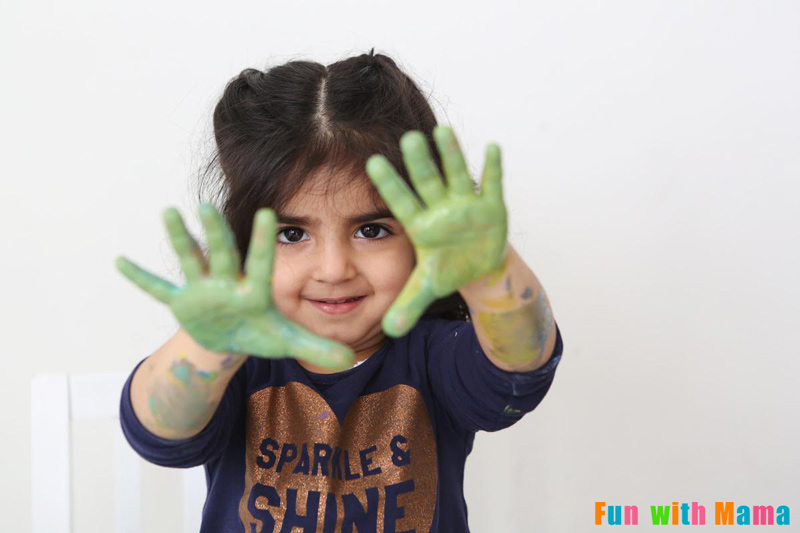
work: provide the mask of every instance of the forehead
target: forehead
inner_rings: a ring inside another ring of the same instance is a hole
[[[357,213],[379,209],[385,209],[386,205],[365,173],[358,174],[351,171],[338,171],[324,167],[312,173],[301,187],[278,213],[286,215],[296,215],[339,216],[344,217]]]

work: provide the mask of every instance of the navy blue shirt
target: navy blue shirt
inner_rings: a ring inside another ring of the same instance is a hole
[[[320,374],[307,371],[294,359],[249,358],[232,379],[211,422],[196,436],[183,440],[167,440],[153,435],[137,420],[130,403],[131,374],[124,387],[121,400],[121,426],[130,444],[147,462],[170,467],[205,466],[208,491],[200,533],[293,533],[299,528],[306,532],[468,532],[467,509],[463,494],[464,467],[477,430],[496,431],[510,426],[538,405],[550,387],[564,347],[558,327],[554,354],[542,368],[526,373],[506,372],[494,366],[482,352],[472,323],[424,316],[406,336],[391,340],[358,366],[338,373]]]

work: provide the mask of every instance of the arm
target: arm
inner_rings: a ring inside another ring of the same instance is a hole
[[[490,361],[500,369],[513,372],[527,372],[542,367],[552,356],[556,342],[556,328],[550,305],[544,290],[535,275],[510,245],[502,268],[461,288],[460,293],[470,308],[470,314],[480,346]]]
[[[255,216],[252,235],[243,275],[238,267],[241,262],[232,231],[218,211],[208,203],[200,206],[201,218],[208,235],[209,251],[207,260],[197,241],[188,233],[179,212],[173,208],[165,210],[163,218],[187,279],[186,286],[180,288],[119,256],[115,265],[125,276],[150,295],[169,306],[182,327],[169,341],[141,363],[126,383],[122,405],[123,419],[135,426],[144,441],[153,436],[180,441],[200,434],[214,418],[228,391],[235,397],[236,389],[230,386],[231,380],[244,363],[248,355],[266,358],[298,357],[317,365],[332,368],[349,367],[354,355],[348,346],[315,335],[284,317],[273,303],[271,286],[276,228],[275,212],[267,208],[259,209]],[[227,403],[233,406],[239,399]],[[141,435],[145,430],[153,435]]]
[[[247,356],[235,354],[222,354],[209,351],[202,347],[182,328],[177,333],[139,366],[131,381],[130,394],[132,407],[137,418],[145,428],[156,436],[172,440],[184,439],[197,435],[208,424],[218,407],[231,378],[246,360]]]
[[[480,191],[476,192],[457,141],[450,127],[436,126],[433,132],[446,178],[442,178],[429,153],[427,138],[419,131],[406,132],[401,139],[401,148],[411,181],[422,202],[415,195],[384,156],[374,155],[367,161],[366,170],[384,200],[405,229],[414,246],[417,263],[407,283],[382,320],[383,329],[390,336],[397,337],[408,332],[433,300],[459,291],[469,306],[478,345],[496,368],[513,373],[531,372],[545,365],[552,356],[558,341],[558,332],[545,293],[535,276],[507,241],[507,215],[502,192],[502,176],[499,145],[491,144],[487,147]]]

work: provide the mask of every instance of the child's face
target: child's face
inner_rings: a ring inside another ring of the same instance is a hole
[[[402,289],[415,265],[414,250],[400,223],[392,217],[385,205],[378,206],[385,212],[369,219],[351,220],[357,217],[377,211],[369,195],[371,184],[366,176],[355,178],[344,176],[345,184],[331,187],[325,195],[327,173],[317,172],[278,214],[278,234],[276,239],[273,290],[275,304],[284,316],[317,334],[349,345],[359,359],[371,355],[386,339],[381,327],[381,319]],[[345,304],[321,305],[316,300],[339,300],[358,296],[362,297],[354,306]],[[306,368],[321,372],[327,371],[302,363]],[[292,221],[289,217],[304,218],[308,221]]]

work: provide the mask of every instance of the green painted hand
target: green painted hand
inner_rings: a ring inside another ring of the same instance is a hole
[[[244,276],[240,272],[240,257],[230,229],[222,217],[211,204],[201,204],[199,212],[209,243],[209,261],[207,266],[202,250],[188,232],[178,211],[172,207],[164,211],[163,217],[171,241],[186,277],[186,285],[181,288],[140,268],[123,257],[117,258],[116,265],[123,275],[153,297],[168,305],[181,326],[202,346],[210,351],[271,358],[294,357],[330,369],[349,368],[355,356],[350,348],[334,341],[316,336],[301,326],[285,318],[273,304],[271,287],[274,258],[276,219],[273,211],[265,207],[256,213]]]
[[[415,248],[417,263],[407,283],[382,320],[382,326],[387,335],[398,337],[409,331],[432,302],[456,291],[465,285],[503,268],[507,247],[507,213],[502,197],[500,151],[496,144],[490,144],[487,148],[480,193],[476,193],[454,133],[449,127],[437,126],[432,133],[441,157],[447,181],[445,185],[430,155],[427,142],[422,132],[412,131],[403,134],[400,145],[411,182],[425,205],[421,205],[409,187],[383,155],[373,155],[367,160],[366,171],[397,220],[401,223]]]

